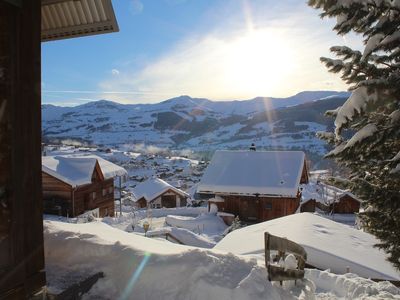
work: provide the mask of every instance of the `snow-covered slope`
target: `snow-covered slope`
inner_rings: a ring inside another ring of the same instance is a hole
[[[177,97],[155,104],[134,104],[126,105],[104,100],[97,101],[74,107],[60,107],[49,105],[42,105],[42,130],[45,138],[70,138],[84,140],[99,145],[120,146],[126,144],[139,144],[154,145],[161,147],[202,150],[229,148],[247,148],[251,142],[256,142],[259,147],[272,148],[279,146],[289,149],[298,149],[307,148],[316,153],[324,151],[324,143],[315,138],[315,132],[325,130],[330,121],[323,117],[323,112],[327,109],[335,108],[343,103],[348,94],[343,92],[303,92],[288,98],[258,98],[242,101],[214,101],[186,96]]]
[[[92,299],[127,299],[169,299],[174,300],[199,299],[291,299],[290,294],[271,285],[266,279],[266,270],[258,266],[255,261],[247,261],[236,256],[216,252],[203,251],[199,249],[160,241],[121,231],[99,222],[78,225],[49,221],[45,221],[45,242],[46,268],[53,279],[49,278],[50,288],[57,287],[57,280],[62,274],[87,272],[89,274],[101,271],[105,273],[105,278],[99,280],[89,294]]]
[[[346,272],[348,266],[350,271],[364,277],[368,278],[392,280],[400,280],[400,273],[386,260],[386,256],[383,251],[373,247],[378,241],[375,237],[365,232],[353,228],[310,213],[300,213],[249,226],[232,232],[218,243],[214,249],[229,251],[236,254],[257,254],[259,255],[264,253],[264,232],[268,232],[274,235],[287,238],[303,246],[308,253],[307,263],[321,269],[329,269],[335,273],[342,274]]]
[[[282,287],[277,283],[272,284],[267,279],[267,273],[264,265],[243,256],[237,256],[223,251],[202,249],[174,244],[164,241],[152,239],[119,230],[100,222],[81,224],[72,224],[53,221],[45,221],[44,228],[47,286],[49,291],[55,293],[60,292],[78,278],[84,279],[98,272],[103,272],[105,277],[99,280],[87,294],[83,295],[83,299],[127,299],[199,300],[210,299],[227,300],[268,299],[272,300],[309,299],[400,299],[399,290],[388,282],[375,283],[370,280],[361,278],[353,274],[338,275],[317,270],[306,270],[306,279],[297,282],[296,286],[291,282],[285,282]]]

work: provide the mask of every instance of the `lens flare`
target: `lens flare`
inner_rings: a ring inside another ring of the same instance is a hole
[[[129,299],[132,291],[136,283],[144,269],[149,260],[151,256],[151,253],[146,252],[141,262],[130,278],[119,300],[125,300]]]

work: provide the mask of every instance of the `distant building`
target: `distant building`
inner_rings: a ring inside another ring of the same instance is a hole
[[[98,209],[99,217],[110,216],[114,216],[114,177],[119,176],[126,176],[127,173],[125,169],[95,155],[82,156],[72,155],[48,156],[42,157],[42,179],[44,206],[45,213],[74,217],[91,210]]]
[[[295,213],[300,204],[300,197],[299,184],[308,182],[308,172],[304,152],[298,151],[251,151],[216,151],[197,188],[197,193],[203,197],[218,199],[216,204],[220,210],[238,215],[241,220],[251,222],[260,222]]]
[[[357,197],[349,191],[340,189],[334,186],[328,185],[322,182],[318,181],[317,183],[311,183],[307,185],[303,185],[301,188],[302,192],[302,199],[301,203],[300,212],[314,212],[318,209],[325,212],[334,213],[346,214],[357,213],[359,212],[362,201]]]
[[[151,178],[141,183],[134,188],[133,191],[134,200],[139,208],[143,208],[147,207],[154,208],[159,208],[166,207],[164,208],[182,207],[186,206],[189,195],[185,192],[173,186],[161,179],[157,178]]]

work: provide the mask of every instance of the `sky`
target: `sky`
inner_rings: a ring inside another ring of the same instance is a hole
[[[66,106],[72,106],[101,99],[105,99],[123,103],[154,103],[182,95],[219,100],[243,100],[260,96],[269,97],[287,97],[306,90],[346,90],[347,86],[341,80],[338,74],[332,74],[318,61],[321,56],[332,57],[328,49],[335,45],[346,45],[357,49],[362,43],[358,36],[337,36],[333,30],[334,20],[321,19],[318,11],[308,7],[305,0],[112,0],[120,31],[115,33],[48,42],[42,43],[42,103]]]

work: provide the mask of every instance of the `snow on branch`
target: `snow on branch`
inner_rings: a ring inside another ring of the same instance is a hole
[[[400,160],[400,151],[390,160],[394,162],[395,162]]]
[[[362,56],[362,60],[363,60],[369,55],[378,47],[380,43],[384,38],[385,36],[381,32],[370,37],[367,42]]]
[[[360,114],[366,107],[368,102],[377,100],[377,96],[376,93],[368,94],[367,87],[361,86],[354,90],[351,95],[344,104],[340,108],[337,113],[336,118],[334,123],[336,128],[335,133],[337,138],[339,137],[342,127],[352,120],[356,113]]]
[[[377,132],[378,130],[375,124],[368,124],[354,134],[352,138],[349,140],[348,141],[343,149],[347,149],[354,146],[354,145],[371,136]]]
[[[390,171],[390,175],[391,174],[399,173],[400,171],[400,163],[398,164],[397,164],[395,168]]]
[[[395,125],[396,123],[400,123],[400,110],[396,110],[392,112],[389,116],[391,120],[391,124]]]

